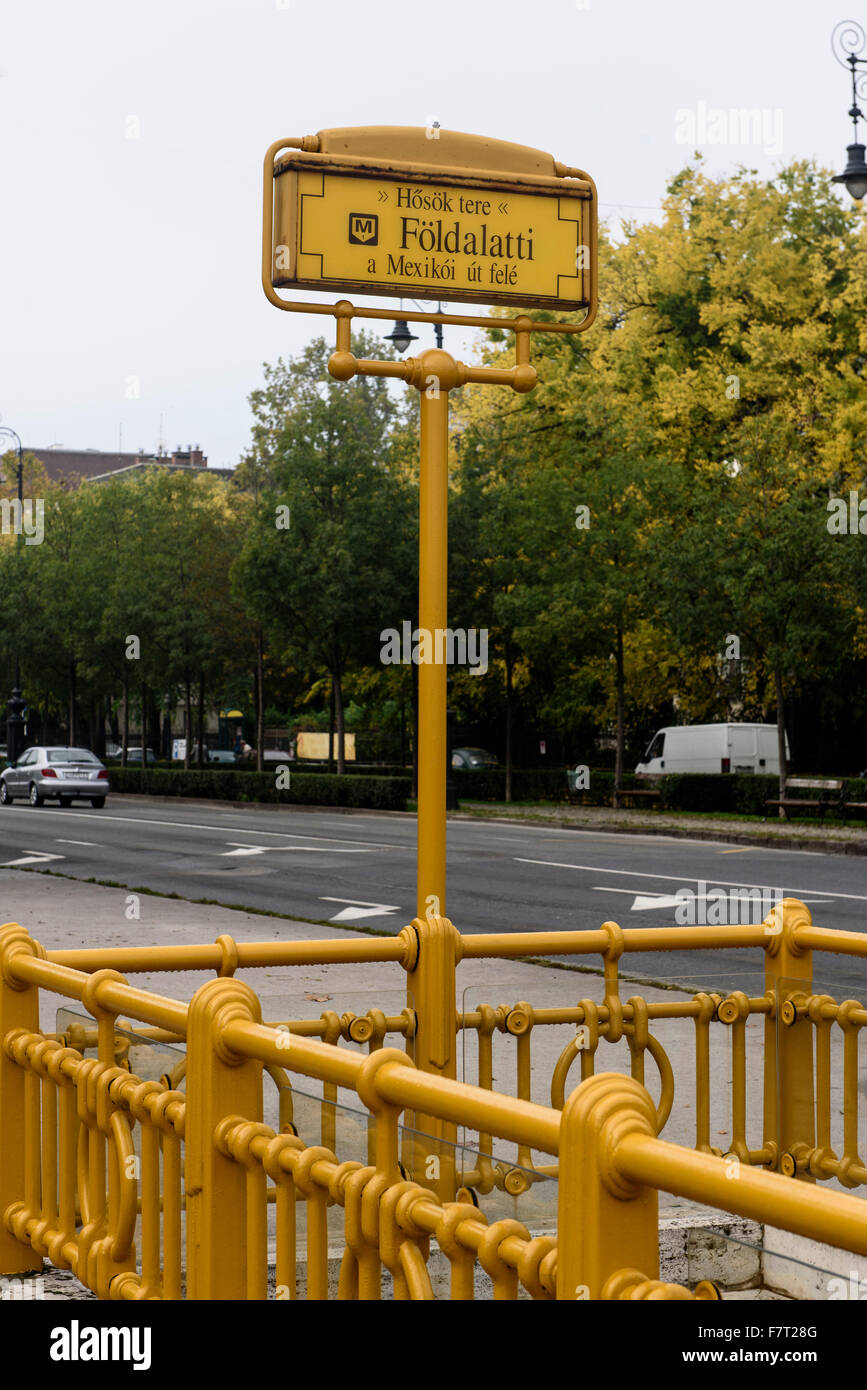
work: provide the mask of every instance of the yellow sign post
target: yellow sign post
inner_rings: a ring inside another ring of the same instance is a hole
[[[451,390],[468,382],[509,386],[520,394],[534,389],[537,374],[530,362],[531,333],[577,333],[593,325],[597,301],[597,197],[592,178],[530,147],[433,128],[369,127],[323,131],[314,136],[276,141],[266,153],[264,174],[262,284],[269,302],[286,311],[332,315],[336,321],[336,349],[329,360],[329,372],[340,381],[362,374],[402,379],[421,392],[419,588],[419,628],[435,634],[447,630],[448,397]],[[427,660],[419,665],[419,766],[417,849],[417,921],[420,959],[410,977],[420,998],[408,1000],[418,1017],[413,1059],[422,1070],[456,1077],[455,1037],[443,1035],[439,1010],[423,1006],[447,988],[457,960],[454,930],[446,921],[446,665]],[[277,290],[292,287],[413,297],[561,312],[585,311],[579,322],[548,317],[538,322],[522,311],[516,317],[399,311],[405,321],[499,328],[515,334],[515,365],[507,368],[470,366],[435,348],[400,362],[357,359],[350,349],[353,319],[393,319],[393,309],[356,306],[346,299],[327,304],[282,299]],[[454,1128],[427,1117],[418,1127],[442,1142],[440,1192],[453,1188],[453,1169],[445,1155],[454,1141]]]

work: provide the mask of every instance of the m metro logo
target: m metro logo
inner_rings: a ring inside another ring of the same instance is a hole
[[[378,215],[366,213],[349,213],[349,243],[373,246],[378,244],[379,220]]]

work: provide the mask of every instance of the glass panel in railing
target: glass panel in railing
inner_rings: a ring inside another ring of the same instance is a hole
[[[399,1180],[412,1181],[427,1189],[436,1200],[430,1207],[435,1220],[438,1204],[458,1200],[481,1210],[489,1224],[504,1218],[516,1219],[526,1226],[531,1236],[556,1233],[558,1183],[554,1177],[507,1162],[489,1159],[475,1149],[403,1124],[398,1129]],[[339,1163],[354,1162],[362,1166],[375,1164],[375,1136],[369,1114],[358,1097],[341,1088],[339,1101],[325,1104],[331,1115],[326,1123],[334,1133],[333,1151]],[[327,1214],[329,1297],[336,1297],[341,1262],[346,1247],[344,1206],[339,1202],[328,1205]],[[296,1127],[306,1145],[317,1143],[324,1102],[316,1091],[293,1086],[293,1102]],[[312,1218],[306,1200],[295,1202],[295,1249],[298,1298],[306,1297],[308,1220]],[[435,1297],[449,1297],[450,1265],[440,1250],[433,1234],[428,1271]],[[269,1263],[276,1268],[278,1231],[275,1203],[269,1204]],[[475,1273],[476,1298],[491,1298],[491,1282],[480,1268]],[[382,1268],[382,1297],[391,1298],[394,1289],[391,1274]],[[279,1234],[284,1243],[291,1238],[286,1227]]]
[[[294,1123],[307,1145],[320,1144],[332,1147],[336,1111],[326,1108],[338,1100],[337,1089],[333,1084],[307,1078],[293,1071],[292,1035],[331,1044],[367,1056],[373,1044],[405,1051],[412,1041],[414,1014],[405,989],[387,991],[367,989],[332,991],[320,981],[311,978],[308,989],[283,995],[268,995],[266,1023],[278,1029],[281,1063],[267,1068],[264,1096],[264,1121],[279,1132],[288,1122]],[[325,1102],[326,1107],[294,1104],[293,1095],[298,1086]]]
[[[115,1045],[114,1064],[123,1066],[143,1080],[161,1080],[171,1089],[182,1089],[185,1072],[186,1049],[184,1042],[168,1043],[158,1036],[163,1030],[141,1025],[141,1030],[122,1026],[117,1022],[114,1029]],[[97,1055],[97,1023],[90,1015],[65,1008],[57,1009],[55,1028],[66,1044],[87,1055]]]

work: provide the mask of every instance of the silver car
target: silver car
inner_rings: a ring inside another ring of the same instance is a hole
[[[0,805],[10,804],[14,799],[26,799],[34,806],[41,806],[46,798],[56,798],[62,806],[70,806],[74,798],[89,800],[94,808],[103,808],[109,787],[108,773],[98,758],[89,750],[81,748],[36,746],[29,749],[12,765],[6,768],[0,776]]]

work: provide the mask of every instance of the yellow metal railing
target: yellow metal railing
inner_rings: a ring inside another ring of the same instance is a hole
[[[434,1239],[452,1298],[470,1298],[481,1269],[499,1298],[670,1298],[716,1296],[707,1286],[693,1293],[658,1281],[657,1192],[663,1190],[867,1254],[867,1208],[856,1198],[816,1188],[808,1179],[832,1177],[852,1187],[865,1179],[857,1147],[857,1043],[867,1016],[860,1003],[811,994],[810,949],[867,953],[866,938],[814,928],[803,905],[790,901],[760,927],[623,931],[609,923],[601,932],[462,938],[447,921],[416,922],[397,938],[236,946],[226,938],[210,947],[48,953],[15,923],[0,929],[0,1273],[19,1273],[44,1256],[106,1298],[267,1297],[272,1264],[277,1297],[295,1297],[299,1280],[308,1298],[378,1298],[384,1269],[398,1298],[431,1298],[443,1281],[429,1258]],[[243,966],[333,959],[391,960],[409,973],[420,1007],[390,1015],[378,1010],[277,1025],[262,1023],[258,998],[233,972]],[[603,952],[604,1000],[535,1012],[528,1003],[456,1013],[453,972],[459,958],[523,954]],[[677,946],[759,945],[765,950],[767,992],[649,1004],[638,996],[620,1002],[616,962],[624,951]],[[707,1113],[697,1113],[697,1151],[666,1143],[658,1134],[674,1098],[671,1066],[649,1026],[679,1017],[695,1025],[696,1094],[708,1101],[709,1041],[713,1025],[731,1034],[733,1137],[737,1174],[709,1143]],[[514,1219],[489,1221],[470,1199],[498,1187],[514,1196],[558,1175],[556,1230],[535,1235]],[[747,1077],[743,1031],[753,1014],[765,1021],[764,1142],[747,1146],[743,1091]],[[215,968],[221,977],[202,986],[189,1004],[136,989],[104,962],[109,958],[131,969]],[[529,1099],[530,1045],[535,1029],[564,1024],[586,1031],[562,1053],[552,1075],[553,1106]],[[129,1070],[129,1029],[145,1038],[186,1043],[185,1064],[160,1081],[145,1081]],[[94,1023],[57,1038],[39,1029],[40,989],[79,1001]],[[321,1142],[312,1144],[292,1131],[292,1086],[306,1086],[305,1077],[323,1086]],[[338,1156],[336,1134],[341,1090],[367,1118],[367,1163]],[[830,1147],[830,1029],[843,1034],[844,1144],[839,1157]],[[495,1093],[486,1044],[496,1029],[516,1041],[516,1097]],[[448,1076],[459,1035],[478,1036],[478,1086]],[[633,1077],[594,1072],[602,1040],[628,1043]],[[461,1126],[480,1137],[473,1164],[460,1166],[455,1138]],[[266,1089],[275,1081],[281,1098],[275,1128],[264,1123]],[[656,1104],[642,1085],[647,1052],[660,1077]],[[494,1140],[516,1146],[517,1166],[493,1162]],[[582,1084],[567,1097],[570,1068],[579,1055]],[[386,1046],[390,1034],[403,1040],[407,1052]]]
[[[359,1043],[373,1051],[399,1041],[422,1071],[456,1078],[462,1052],[465,1078],[488,1090],[493,1088],[493,1050],[495,1035],[514,1042],[512,1093],[519,1099],[532,1099],[533,1038],[556,1028],[573,1028],[552,1070],[545,1100],[560,1109],[577,1068],[583,1081],[595,1074],[603,1047],[622,1042],[628,1049],[631,1076],[656,1091],[658,1126],[662,1132],[673,1108],[676,1081],[679,1100],[695,1107],[695,1148],[811,1180],[833,1178],[852,1188],[867,1181],[867,1168],[858,1151],[860,1096],[857,1082],[859,1035],[867,1020],[867,1010],[858,1000],[836,1000],[812,990],[812,950],[867,956],[867,937],[815,928],[804,905],[788,899],[761,924],[623,930],[611,921],[597,931],[462,935],[444,918],[418,919],[396,937],[239,945],[226,935],[212,945],[77,950],[48,953],[49,960],[89,972],[109,965],[129,971],[211,969],[226,977],[249,966],[389,962],[401,967],[408,984],[407,1007],[395,1015],[374,1008],[363,1015],[326,1011],[319,1020],[286,1020],[281,1026],[294,1036],[317,1037],[332,1044]],[[458,1012],[455,969],[462,961],[548,956],[602,956],[603,999],[580,999],[561,1008],[535,1009],[527,1000],[496,1008],[486,1003]],[[697,992],[691,999],[648,1002],[636,993],[622,1000],[619,971],[624,956],[650,952],[743,949],[762,951],[765,978],[763,994]],[[479,1193],[520,1183],[512,1167],[534,1168],[526,1146],[518,1147],[513,1163],[492,1163],[492,1135],[478,1131],[479,1169],[464,1180]],[[694,1077],[676,1076],[659,1026],[690,1019],[694,1030]],[[763,1023],[761,1046],[762,1133],[748,1133],[747,1090],[757,1059],[749,1053],[747,1031],[753,1019]],[[723,1145],[711,1129],[714,1060],[718,1069],[724,1049],[731,1099]],[[832,1091],[838,1085],[831,1044],[842,1040],[841,1084],[844,1119],[839,1153],[832,1144]],[[333,1142],[334,1085],[323,1084],[321,1142]],[[453,1144],[456,1132],[423,1115],[410,1118],[410,1124]],[[284,1086],[283,1101],[291,1113],[291,1094]]]

